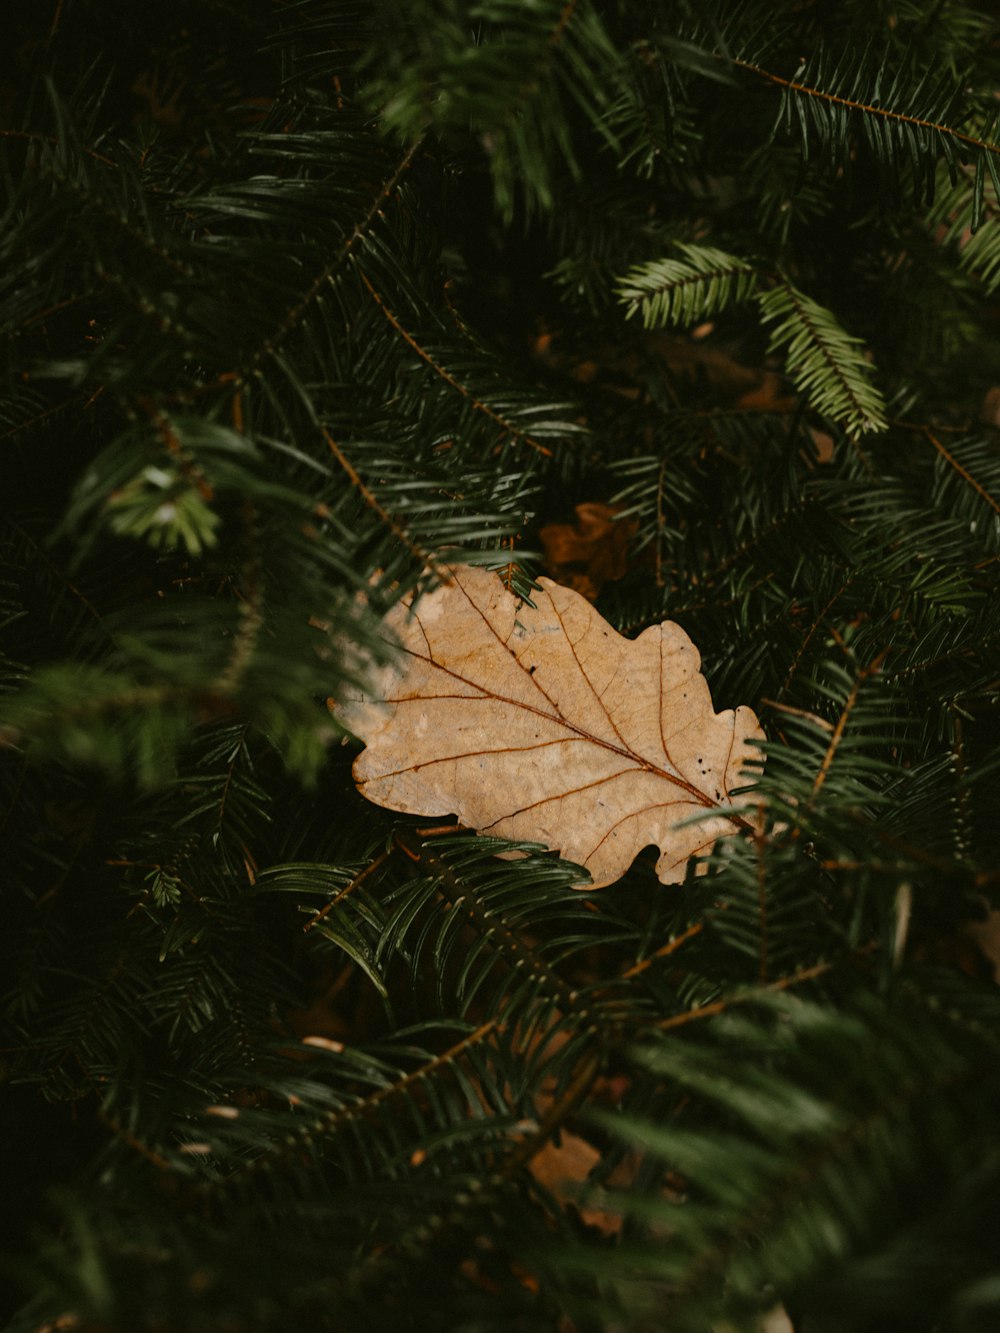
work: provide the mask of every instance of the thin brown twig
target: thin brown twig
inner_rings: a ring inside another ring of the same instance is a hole
[[[927,440],[932,444],[939,454],[976,492],[996,513],[1000,516],[1000,505],[981,484],[950,452],[936,437],[929,427],[925,427],[922,432]]]
[[[344,899],[357,888],[387,860],[389,854],[386,850],[377,856],[324,906],[313,915],[303,928],[303,932],[307,933],[321,921]]]
[[[169,1160],[150,1148],[102,1109],[98,1109],[97,1114],[98,1120],[118,1138],[156,1168],[162,1171],[171,1171],[173,1167]]]
[[[832,607],[848,588],[855,576],[851,575],[836,591],[823,608],[810,627],[797,651],[779,691],[779,700],[786,694],[793,678],[800,664],[805,651],[814,635],[824,621]]]
[[[304,1138],[334,1133],[343,1125],[359,1119],[393,1098],[428,1078],[503,1026],[499,1019],[490,1019],[448,1049],[397,1080],[359,1098],[356,1102],[336,1107],[321,1114],[296,1134],[292,1134],[276,1143],[273,1151],[242,1162],[226,1177],[204,1181],[198,1186],[198,1192],[204,1195],[218,1192],[234,1181],[267,1169],[274,1160],[295,1152]]]
[[[835,960],[813,965],[762,987],[721,999],[660,1021],[655,1026],[660,1030],[667,1030],[683,1026],[693,1021],[718,1015],[737,1005],[754,1001],[763,993],[778,993],[826,974],[837,964]]]
[[[210,503],[214,498],[213,488],[202,470],[184,447],[168,416],[160,409],[147,399],[140,399],[139,404],[148,415],[168,453],[175,459],[185,479],[193,485],[203,500]]]
[[[25,131],[9,129],[0,129],[0,137],[21,139],[29,142],[44,143],[50,146],[59,147],[59,140],[52,136],[45,135],[32,131]],[[113,160],[89,148],[83,148],[86,155],[98,161],[104,165],[113,167],[116,165]]]
[[[411,165],[423,142],[422,136],[409,147],[392,173],[379,190],[362,220],[354,226],[336,252],[299,299],[287,312],[273,334],[260,345],[247,364],[245,371],[236,377],[238,384],[245,385],[248,373],[278,349],[285,338],[298,323],[303,313],[338,269],[352,254],[354,247],[366,234],[382,212],[382,208],[396,192],[404,175]]]
[[[814,713],[762,696],[759,701],[761,706],[767,706],[786,714],[797,717],[810,722],[819,728],[828,732],[833,731],[833,724],[826,719]]]
[[[693,925],[645,958],[635,964],[623,973],[617,980],[629,980],[645,971],[657,961],[669,956],[689,940],[701,933],[705,927],[705,922],[698,922]]]
[[[365,482],[329,432],[324,428],[322,434],[331,452],[365,502],[413,556],[433,571],[443,583],[451,583],[450,575],[425,551],[413,541],[405,530],[395,518],[380,502]]]
[[[526,1137],[505,1162],[500,1175],[507,1177],[526,1166],[550,1140],[554,1131],[564,1124],[583,1102],[597,1078],[601,1068],[601,1056],[590,1047],[581,1058],[576,1070],[561,1094],[550,1106],[534,1131]]]
[[[884,650],[867,666],[859,671],[833,731],[819,770],[814,781],[809,801],[811,807],[814,803],[825,782],[842,739],[851,714],[856,703],[862,683],[872,675],[878,672],[888,650]]]

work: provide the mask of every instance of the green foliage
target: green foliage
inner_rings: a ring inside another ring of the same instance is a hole
[[[684,1178],[684,1192],[600,1198],[605,1205],[619,1203],[634,1222],[633,1234],[606,1266],[608,1317],[618,1306],[634,1329],[660,1328],[665,1307],[671,1328],[699,1330],[721,1314],[736,1327],[746,1326],[772,1293],[780,1291],[808,1328],[836,1329],[875,1317],[886,1326],[927,1326],[929,1317],[948,1327],[986,1328],[997,1316],[993,1255],[984,1237],[995,1232],[998,1159],[982,1139],[962,1134],[972,1107],[984,1098],[995,1104],[999,1089],[984,1071],[996,1068],[996,988],[956,996],[948,979],[926,973],[915,976],[888,1002],[863,994],[838,1009],[774,994],[749,996],[746,1003],[696,1036],[650,1040],[636,1056],[643,1067],[682,1086],[700,1106],[697,1129],[620,1116],[602,1116],[607,1131]],[[909,1166],[917,1157],[936,1182],[932,1196],[915,1182]]]
[[[815,410],[830,421],[844,426],[852,437],[886,429],[884,405],[880,394],[870,381],[870,370],[864,359],[860,342],[846,333],[831,312],[788,283],[782,283],[761,295],[760,302],[764,324],[773,324],[768,351],[785,351],[787,373]]]
[[[881,396],[870,380],[870,369],[864,360],[862,343],[845,332],[831,312],[784,280],[758,292],[758,275],[744,260],[709,247],[680,245],[684,259],[655,261],[633,268],[619,285],[618,294],[630,317],[640,310],[645,328],[655,328],[664,324],[693,325],[755,295],[765,324],[773,324],[768,352],[785,351],[786,372],[814,410],[856,436],[886,429],[885,410]]]
[[[790,79],[774,78],[783,87],[779,124],[790,134],[797,127],[804,162],[815,143],[837,166],[846,167],[858,138],[887,177],[905,178],[907,167],[918,201],[923,193],[932,202],[937,164],[943,159],[954,182],[960,164],[975,161],[975,176],[971,196],[974,217],[978,222],[987,170],[995,187],[1000,175],[1000,146],[996,142],[1000,116],[983,98],[980,122],[970,132],[954,122],[968,119],[969,108],[957,117],[962,91],[953,69],[941,69],[936,61],[921,70],[909,56],[895,60],[873,47],[861,53],[850,47],[835,51],[820,47],[812,59],[802,60]]]
[[[654,261],[634,268],[619,285],[619,297],[627,305],[629,317],[640,311],[646,328],[667,324],[689,325],[717,314],[731,304],[746,300],[756,287],[756,276],[752,267],[742,260],[710,247],[680,244],[682,259]]]
[[[5,1161],[2,1314],[8,1333],[71,1327],[95,1333],[283,1333],[287,1328],[544,1333],[727,1329],[751,1333],[781,1304],[800,1333],[984,1333],[997,1325],[997,992],[973,931],[998,898],[1000,458],[992,405],[1000,375],[996,26],[984,4],[596,0],[187,3],[141,11],[122,0],[17,1],[0,73],[0,470],[0,1143]],[[755,707],[768,737],[731,810],[737,826],[679,889],[660,886],[644,853],[619,884],[588,894],[556,852],[386,812],[363,801],[328,701],[362,688],[393,653],[379,627],[397,598],[433,586],[451,559],[485,564],[530,598],[550,525],[594,500],[616,505],[629,540],[624,576],[602,581],[598,610],[626,635],[673,617],[697,643],[716,708]]]

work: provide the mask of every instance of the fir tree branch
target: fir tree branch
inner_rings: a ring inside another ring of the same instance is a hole
[[[393,312],[365,274],[359,270],[360,279],[379,309],[396,332],[430,369],[469,403],[473,410],[482,414],[498,425],[505,434],[535,450],[544,457],[552,458],[552,451],[525,432],[504,418],[487,404],[483,402],[424,349]]]
[[[234,636],[229,660],[218,678],[217,687],[222,694],[235,695],[251,663],[259,637],[264,627],[262,578],[263,570],[257,539],[257,515],[252,501],[247,496],[242,503],[242,520],[248,548],[243,567],[243,576],[239,593],[239,620]]]
[[[397,194],[403,179],[423,145],[423,138],[419,137],[411,143],[389,177],[385,180],[373,199],[363,218],[355,224],[329,261],[317,274],[294,305],[289,308],[275,330],[252,353],[236,375],[236,383],[242,388],[249,387],[254,373],[266,359],[273,356],[280,350],[288,336],[297,328],[306,312],[343,265],[352,255],[357,244],[364,239],[381,216],[386,205]],[[215,387],[221,380],[197,383],[194,387],[195,391]]]
[[[120,1123],[101,1108],[98,1108],[97,1114],[98,1120],[133,1151],[160,1172],[171,1172],[175,1165],[125,1128]]]
[[[282,1160],[298,1152],[312,1141],[329,1138],[349,1126],[370,1116],[395,1099],[408,1096],[416,1089],[442,1072],[451,1070],[463,1056],[495,1034],[502,1026],[499,1020],[489,1019],[443,1052],[393,1081],[351,1101],[310,1117],[308,1123],[296,1127],[260,1157],[238,1163],[229,1173],[199,1183],[197,1193],[205,1198],[229,1191],[251,1177],[265,1171],[273,1171]]]
[[[13,525],[0,525],[0,813],[3,841],[0,1128],[13,1267],[40,1279],[9,1333],[67,1320],[115,1333],[167,1328],[528,1328],[750,1328],[777,1299],[818,1327],[836,1309],[866,1328],[994,1319],[981,1300],[997,1193],[995,988],[952,962],[964,926],[996,899],[1000,465],[992,434],[968,424],[1000,354],[990,295],[1000,279],[995,64],[983,7],[912,0],[888,28],[861,5],[732,3],[603,6],[591,0],[208,1],[184,14],[51,0],[21,51],[0,145],[8,187],[0,234],[7,395],[0,416]],[[714,710],[772,708],[761,769],[734,831],[677,894],[654,893],[647,855],[607,892],[579,893],[569,863],[537,847],[391,818],[360,797],[321,700],[366,688],[366,671],[392,660],[378,613],[464,548],[529,600],[532,583],[515,558],[581,502],[622,503],[638,529],[621,578],[598,580],[602,615],[622,633],[677,618],[699,651]],[[611,1101],[616,1109],[580,1156],[591,1181],[620,1181],[626,1225],[603,1236],[543,1174],[539,1151],[587,1135],[574,1118]],[[663,327],[712,320],[696,340],[648,332],[626,310]],[[690,1184],[682,1204],[657,1192],[668,1168]],[[584,1284],[548,1260],[565,1243]]]
[[[941,442],[929,427],[925,427],[922,432],[944,460],[993,510],[996,514],[1000,515],[1000,504],[953,455]]]
[[[383,851],[371,860],[358,874],[354,876],[346,886],[335,893],[327,904],[313,914],[303,928],[303,932],[307,933],[328,916],[332,910],[336,907],[350,894],[381,868],[387,860],[389,855],[388,851]]]
[[[475,923],[477,929],[490,944],[526,982],[546,991],[556,1000],[564,1015],[577,1018],[582,1022],[592,1019],[584,998],[573,989],[497,915],[481,905],[443,859],[425,847],[404,828],[395,834],[397,844],[409,858],[434,876],[439,890],[453,911],[460,910]]]
[[[17,130],[9,128],[0,128],[0,138],[16,139],[29,142],[40,143],[59,148],[61,144],[57,138],[32,131]],[[91,148],[83,148],[84,153],[90,158],[108,167],[114,168],[118,165],[111,159]]]
[[[627,981],[641,974],[658,961],[671,955],[679,948],[702,932],[705,928],[706,922],[696,922],[645,958],[634,964],[621,974],[620,980]]]
[[[346,455],[328,431],[323,429],[322,434],[330,451],[367,506],[372,510],[404,547],[422,567],[430,568],[442,582],[449,582],[447,571],[437,564],[433,557],[413,542],[406,531],[381,503],[363,480]]]
[[[769,82],[795,93],[831,105],[862,113],[884,121],[908,125],[931,131],[946,138],[1000,158],[1000,144],[978,138],[955,129],[951,126],[872,104],[829,93],[819,88],[784,78],[765,69],[758,65],[734,56],[727,55],[718,57]]]
[[[640,312],[645,328],[656,328],[666,324],[689,325],[711,317],[729,306],[749,299],[757,288],[758,278],[755,268],[745,260],[715,248],[690,244],[677,244],[683,258],[657,260],[633,267],[618,284],[617,297],[626,307],[627,319]]]
[[[683,1027],[694,1021],[714,1017],[727,1012],[735,1006],[752,1002],[760,998],[761,994],[780,993],[825,975],[840,963],[861,957],[871,949],[869,945],[841,959],[817,963],[761,987],[732,995],[656,1022],[655,1027],[662,1031]]]
[[[796,651],[792,659],[778,695],[778,702],[786,696],[807,649],[817,631],[825,622],[831,610],[854,582],[856,575],[852,573],[835,591],[811,623]]]
[[[41,422],[63,411],[79,402],[79,395],[74,395],[66,400],[49,407],[20,423],[0,433],[0,441],[6,440],[33,428]]]
[[[846,427],[852,437],[884,431],[887,424],[882,396],[871,381],[871,366],[864,360],[862,344],[843,330],[832,313],[786,281],[758,296],[765,324],[773,323],[769,351],[785,350],[788,372],[793,381],[818,411]]]

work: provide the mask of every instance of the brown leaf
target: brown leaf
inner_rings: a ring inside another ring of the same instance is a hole
[[[427,816],[451,815],[482,834],[541,842],[588,869],[597,888],[619,879],[645,845],[661,849],[655,870],[663,883],[681,882],[688,858],[711,848],[717,838],[735,830],[731,818],[705,813],[726,800],[754,752],[748,742],[763,735],[753,711],[746,707],[715,714],[697,650],[683,630],[670,622],[648,628],[633,642],[620,637],[582,597],[543,578],[533,607],[515,597],[494,572],[458,565],[450,570],[451,581],[423,598],[415,609],[405,599],[387,616],[387,637],[396,637],[404,650],[400,664],[381,669],[373,694],[334,707],[341,724],[368,743],[353,767],[358,789],[371,801],[394,810]]]
[[[571,588],[593,602],[605,583],[622,578],[626,572],[628,542],[636,533],[637,525],[634,520],[615,520],[619,508],[600,502],[587,502],[575,506],[576,523],[550,523],[542,527],[539,534],[545,557],[545,567],[555,581]]]
[[[530,1170],[535,1179],[564,1204],[571,1203],[576,1206],[586,1224],[600,1228],[606,1234],[615,1234],[621,1229],[622,1215],[589,1206],[583,1202],[580,1193],[590,1173],[600,1160],[600,1152],[578,1135],[564,1129],[558,1146],[550,1140],[535,1155],[530,1164]]]

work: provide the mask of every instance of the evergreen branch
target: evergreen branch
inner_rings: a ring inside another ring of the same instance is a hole
[[[552,451],[503,417],[488,405],[479,399],[423,348],[397,317],[364,273],[359,270],[360,279],[382,313],[396,332],[430,369],[469,403],[473,410],[482,414],[498,425],[505,434],[527,445],[545,457],[552,457]]]
[[[870,663],[858,671],[849,693],[840,712],[812,786],[809,801],[809,808],[813,806],[827,779],[859,696],[863,683],[872,676],[878,673],[887,654],[887,650],[877,655]]]
[[[683,1276],[678,1294],[682,1299],[701,1288],[713,1272],[721,1271],[728,1260],[750,1237],[756,1235],[802,1192],[823,1168],[856,1143],[872,1136],[875,1125],[892,1120],[918,1097],[940,1095],[969,1079],[971,1071],[965,1070],[960,1073],[948,1069],[928,1083],[904,1085],[883,1103],[872,1109],[865,1119],[853,1122],[834,1134],[820,1148],[807,1156],[789,1178],[781,1181],[773,1192],[765,1194],[743,1220],[741,1226],[716,1247],[701,1254]]]
[[[654,964],[662,959],[670,956],[679,948],[702,932],[705,928],[706,922],[696,922],[685,930],[649,955],[631,966],[621,974],[620,980],[626,981],[640,975]]]
[[[497,1183],[504,1177],[512,1176],[515,1172],[524,1168],[582,1106],[600,1074],[602,1063],[601,1054],[589,1046],[582,1056],[575,1070],[558,1095],[551,1102],[534,1132],[525,1138],[519,1146],[508,1158],[498,1176]]]
[[[58,148],[62,146],[57,138],[32,131],[17,130],[9,128],[0,128],[0,138],[15,139],[35,143],[40,143]],[[91,148],[82,149],[88,157],[106,166],[114,168],[118,165],[113,160]]]
[[[440,567],[431,556],[412,541],[406,531],[381,503],[361,477],[341,448],[327,430],[323,429],[322,434],[330,451],[366,504],[386,526],[393,535],[422,567],[430,568],[442,582],[449,582],[447,571]]]
[[[923,429],[924,435],[945,461],[993,510],[996,514],[1000,515],[1000,504],[953,455],[941,442],[928,426]]]
[[[41,422],[67,409],[79,401],[79,394],[73,396],[47,408],[12,427],[0,433],[0,442],[33,428]]]
[[[421,865],[434,876],[438,890],[447,900],[452,911],[460,910],[475,923],[480,933],[498,953],[506,957],[508,964],[523,982],[546,990],[558,1003],[564,1015],[577,1017],[580,1021],[590,1020],[591,1016],[584,997],[570,987],[519,935],[506,924],[501,916],[482,904],[441,856],[428,849],[405,829],[396,831],[395,842],[411,860]]]
[[[516,120],[531,97],[538,92],[539,86],[556,51],[562,42],[581,0],[564,0],[562,7],[540,50],[537,62],[521,76],[517,93],[508,100],[502,127],[507,129]],[[496,7],[503,13],[503,7],[502,3]]]
[[[45,567],[85,610],[89,616],[101,629],[103,634],[109,639],[113,639],[112,631],[107,626],[105,618],[87,595],[69,575],[69,573],[56,562],[49,551],[42,545],[19,523],[11,523],[11,529],[31,550],[34,559]]]
[[[713,316],[729,306],[746,300],[755,292],[758,280],[755,269],[747,261],[712,247],[678,243],[683,259],[660,259],[633,267],[617,285],[618,299],[627,306],[626,318],[641,312],[644,327],[648,329],[669,325],[690,325]]]
[[[769,71],[754,63],[729,55],[720,58],[763,79],[798,95],[814,99],[831,106],[839,106],[851,111],[856,111],[882,121],[906,125],[933,132],[938,135],[996,157],[1000,157],[1000,145],[957,130],[948,125],[884,107],[827,92],[820,88],[785,78]]]
[[[296,302],[286,312],[279,325],[257,348],[249,357],[236,376],[236,382],[241,387],[248,387],[254,372],[267,358],[272,357],[279,351],[287,338],[300,324],[305,313],[343,265],[353,254],[355,246],[366,237],[376,222],[383,214],[384,207],[397,193],[403,178],[423,145],[423,138],[419,137],[412,142],[390,175],[383,183],[360,222],[355,223],[332,257],[317,274]],[[213,386],[202,383],[195,386],[198,391]]]
[[[375,857],[341,889],[337,891],[323,907],[315,912],[303,928],[303,932],[307,933],[326,918],[334,908],[338,906],[347,896],[363,884],[367,879],[384,865],[390,854],[384,850]]]
[[[753,1327],[778,1300],[806,1326],[988,1326],[999,1165],[996,993],[954,943],[997,895],[1000,459],[993,430],[968,425],[1000,358],[1000,332],[988,299],[1000,279],[1000,151],[991,29],[981,6],[907,0],[888,27],[862,4],[797,3],[603,4],[590,0],[207,0],[184,11],[50,0],[41,23],[14,18],[19,84],[4,101],[7,200],[0,206],[0,325],[7,339],[0,428],[9,523],[0,529],[0,801],[4,888],[0,926],[0,1129],[11,1271],[35,1283],[9,1333],[69,1322],[118,1333],[167,1328],[557,1329]],[[656,893],[644,854],[610,892],[578,893],[570,865],[542,848],[394,818],[362,799],[322,700],[362,690],[393,655],[379,613],[463,549],[530,601],[533,585],[514,557],[581,502],[621,503],[637,530],[620,578],[604,578],[606,545],[570,561],[619,633],[677,618],[699,650],[714,709],[772,709],[755,794],[682,895]],[[626,1180],[618,1229],[543,1174],[579,1149],[575,1182]],[[658,332],[702,319],[719,326],[697,340]],[[563,1280],[552,1250],[563,1244],[585,1281]],[[576,1121],[614,1104],[599,1137]],[[131,87],[149,88],[149,114],[133,115]]]
[[[418,1067],[369,1093],[315,1114],[304,1124],[289,1126],[289,1131],[258,1157],[240,1162],[227,1173],[199,1183],[198,1193],[203,1196],[214,1195],[228,1190],[263,1171],[272,1171],[281,1160],[299,1152],[303,1146],[322,1138],[327,1139],[379,1111],[387,1104],[401,1097],[406,1097],[443,1071],[450,1071],[464,1055],[501,1029],[499,1020],[491,1019],[481,1024],[443,1052],[427,1060]]]
[[[978,179],[981,162],[977,162],[977,169],[972,174],[966,165],[960,163],[957,181],[952,185],[939,179],[936,200],[926,219],[926,227],[936,245],[953,247],[957,254],[961,268],[975,277],[989,294],[995,292],[1000,281],[1000,206],[996,184],[991,177],[988,189],[986,181]]]
[[[157,409],[146,400],[141,405],[153,421],[158,435],[171,459],[176,463],[181,473],[204,501],[211,502],[215,497],[215,493],[203,470],[195,460],[189,449],[184,446],[178,433],[167,414]]]
[[[556,24],[553,28],[548,40],[549,47],[555,47],[561,41],[578,5],[579,0],[565,0],[564,4]]]
[[[705,582],[710,586],[715,586],[722,575],[745,560],[746,556],[763,546],[778,533],[814,509],[814,498],[807,494],[794,497],[794,501],[789,507],[781,509],[768,523],[753,531],[751,536],[737,545],[719,564],[709,567],[705,576]]]
[[[666,1295],[671,1325],[686,1333],[723,1320],[750,1327],[778,1295],[810,1321],[832,1308],[848,1309],[843,1300],[869,1265],[872,1243],[879,1245],[878,1270],[888,1289],[873,1305],[891,1319],[900,1309],[899,1278],[907,1290],[919,1263],[929,1261],[955,1226],[954,1211],[974,1211],[979,1226],[987,1219],[997,1166],[991,1161],[981,1190],[967,1186],[984,1175],[980,1139],[983,1069],[990,1065],[996,1037],[982,1018],[995,1012],[995,1000],[977,988],[941,984],[943,995],[917,996],[916,989],[934,978],[914,978],[888,1003],[862,997],[840,1013],[818,1003],[766,1004],[758,1016],[709,1030],[700,1042],[653,1042],[636,1054],[642,1066],[681,1084],[693,1101],[689,1125],[601,1115],[601,1125],[685,1179],[687,1197],[682,1206],[634,1189],[598,1198],[657,1228],[646,1243],[627,1245],[606,1276],[627,1286],[630,1308],[662,1316]],[[951,1304],[956,1276],[950,1272],[942,1284],[936,1274],[907,1305],[916,1317]],[[976,1252],[957,1271],[972,1278],[991,1269],[991,1260]],[[931,1162],[943,1187],[926,1201],[921,1186]],[[968,1127],[963,1149],[956,1150],[956,1121]],[[644,1300],[640,1285],[653,1284],[660,1301]],[[881,1246],[887,1224],[897,1228],[893,1245]],[[658,1227],[669,1226],[671,1243],[665,1252]],[[942,1224],[942,1194],[950,1216]],[[827,1079],[839,1089],[831,1101]]]
[[[760,1000],[761,996],[770,993],[780,993],[825,975],[842,962],[859,958],[870,951],[870,946],[859,949],[842,959],[821,962],[801,969],[795,973],[778,979],[766,985],[725,997],[658,1021],[654,1025],[657,1030],[664,1031],[684,1027],[693,1022],[727,1013],[734,1007]]]
[[[871,381],[871,368],[864,358],[860,341],[847,334],[830,311],[785,281],[758,297],[764,322],[776,325],[771,332],[769,351],[776,352],[786,348],[788,374],[818,412],[845,426],[853,437],[886,430],[887,424],[882,396]]]
[[[97,1116],[99,1121],[132,1150],[160,1172],[170,1172],[175,1166],[164,1156],[157,1152],[128,1130],[102,1108],[98,1108]]]
[[[593,1051],[589,1049],[583,1056],[568,1083],[552,1101],[546,1112],[532,1131],[522,1137],[517,1147],[509,1151],[485,1176],[465,1181],[461,1192],[455,1196],[449,1209],[422,1221],[399,1239],[394,1249],[408,1254],[412,1260],[423,1256],[429,1247],[439,1245],[448,1232],[468,1226],[470,1218],[479,1214],[507,1191],[512,1182],[553,1139],[584,1102],[599,1075],[601,1063]],[[374,1252],[353,1276],[352,1286],[357,1294],[369,1289],[382,1277],[394,1256],[394,1251]]]
[[[809,645],[817,631],[825,621],[833,607],[855,580],[855,575],[851,574],[834,592],[813,620],[800,643],[790,664],[778,695],[778,701],[782,700],[787,693]]]
[[[244,564],[239,603],[239,621],[234,635],[229,660],[218,678],[217,689],[223,694],[234,695],[250,664],[264,624],[262,605],[261,557],[257,548],[256,513],[252,500],[247,496],[242,505],[243,524],[249,550]]]

